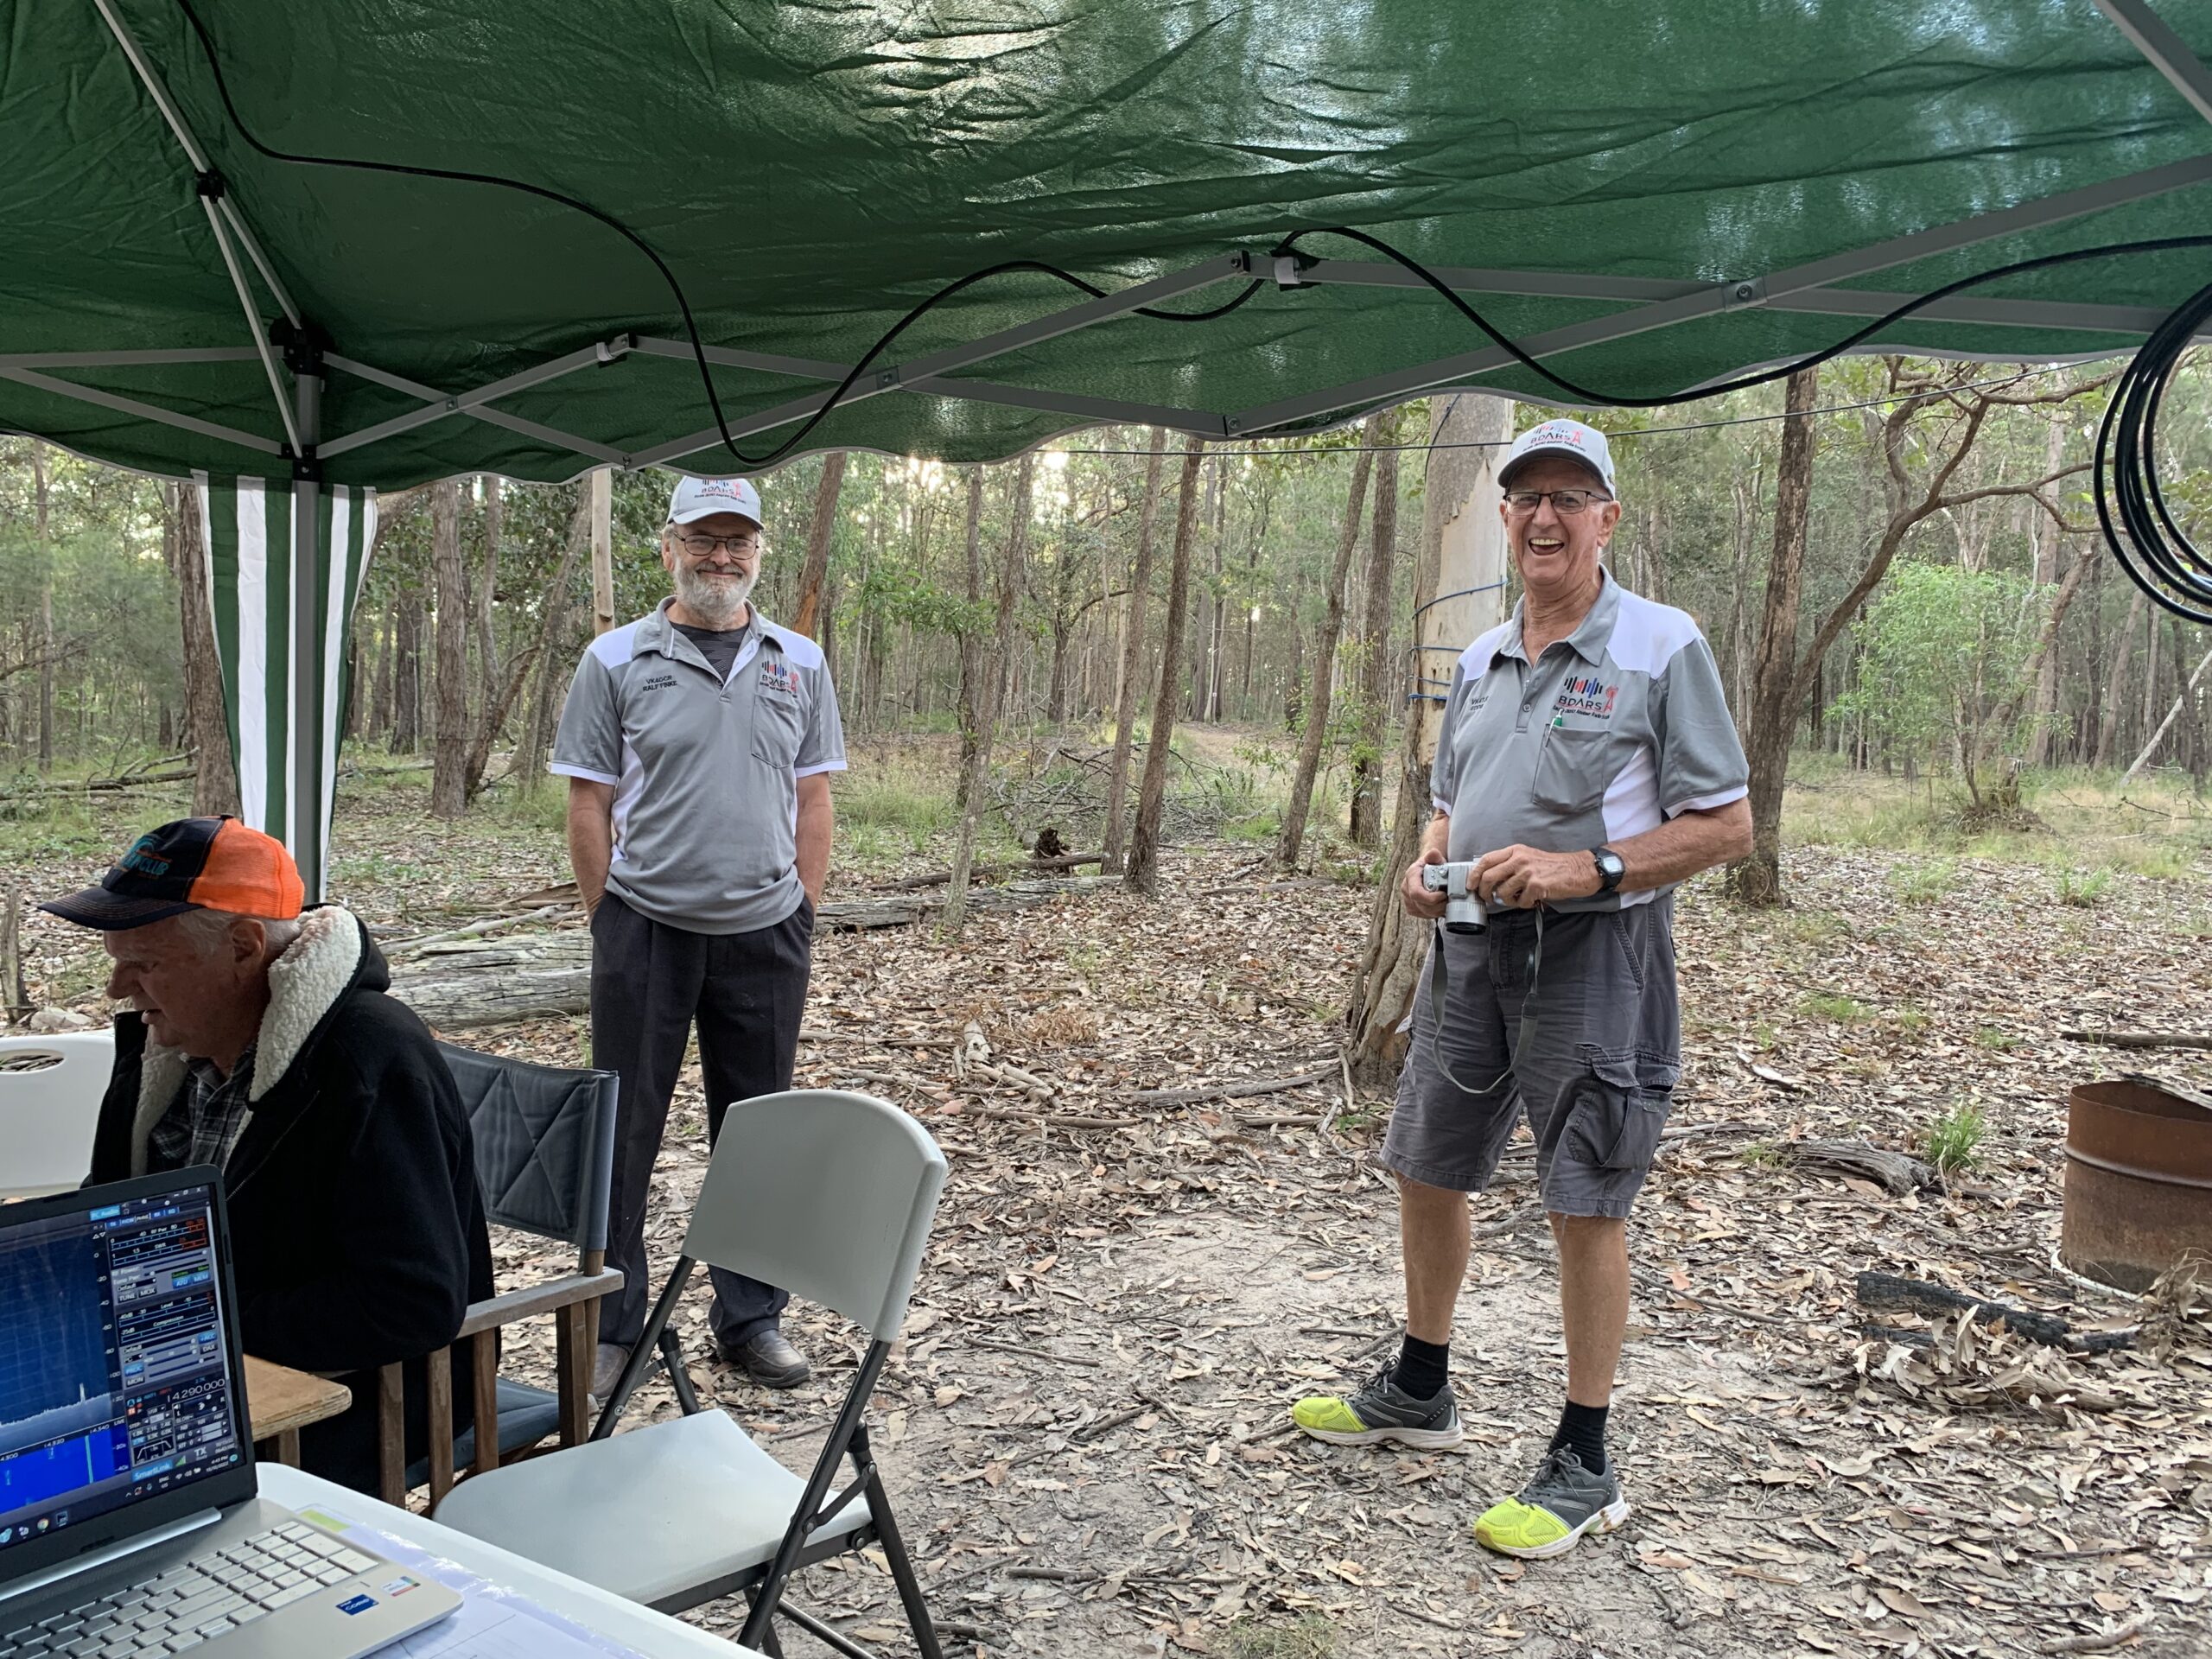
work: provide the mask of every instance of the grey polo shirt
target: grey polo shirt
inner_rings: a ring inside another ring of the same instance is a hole
[[[1451,817],[1447,856],[1456,862],[1516,842],[1548,851],[1580,851],[1635,836],[1686,810],[1715,809],[1747,795],[1747,766],[1711,651],[1689,615],[1630,594],[1606,573],[1598,600],[1579,626],[1531,664],[1522,645],[1522,609],[1474,642],[1457,662],[1431,778],[1434,804]],[[1560,911],[1606,910],[1650,902],[1655,891],[1561,901]]]
[[[715,673],[698,648],[668,620],[666,601],[656,612],[595,639],[581,662],[564,707],[549,770],[615,787],[609,890],[646,917],[695,932],[730,935],[775,925],[799,909],[804,895],[795,868],[798,779],[846,768],[839,709],[821,649],[812,641],[759,615],[727,676]]]

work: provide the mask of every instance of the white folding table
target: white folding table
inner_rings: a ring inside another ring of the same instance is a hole
[[[631,1648],[645,1659],[747,1659],[753,1651],[474,1537],[297,1469],[264,1462],[257,1470],[262,1496],[292,1510],[321,1509],[453,1561],[487,1582],[516,1592],[599,1634]]]

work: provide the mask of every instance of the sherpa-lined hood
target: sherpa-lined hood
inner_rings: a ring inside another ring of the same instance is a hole
[[[381,992],[389,986],[388,967],[364,925],[345,907],[331,904],[302,912],[301,934],[269,968],[270,1001],[258,1030],[249,1101],[257,1106],[282,1080],[309,1047],[340,999],[354,987]],[[132,1128],[132,1173],[143,1173],[147,1138],[184,1083],[188,1058],[181,1050],[156,1043],[147,1036],[141,1060],[137,1116]]]

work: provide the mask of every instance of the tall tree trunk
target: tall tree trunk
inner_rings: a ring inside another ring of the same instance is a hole
[[[1148,732],[1146,760],[1124,874],[1125,889],[1148,896],[1157,891],[1159,855],[1166,785],[1177,705],[1180,700],[1182,649],[1189,606],[1189,577],[1204,447],[1203,440],[1188,438],[1183,459],[1158,689]]]
[[[1360,715],[1359,750],[1353,766],[1349,830],[1354,844],[1370,849],[1380,845],[1384,747],[1389,728],[1386,690],[1390,632],[1390,606],[1395,567],[1400,454],[1395,447],[1402,429],[1395,410],[1376,429],[1379,450],[1375,462],[1371,551],[1366,576],[1357,696]]]
[[[393,671],[393,640],[396,631],[396,610],[388,605],[376,626],[377,639],[376,664],[369,721],[369,735],[389,743],[392,720]]]
[[[984,589],[981,542],[981,526],[986,473],[980,465],[967,468],[964,556],[966,618],[958,637],[959,659],[958,717],[960,740],[956,781],[956,809],[965,817],[981,734],[980,712],[987,700],[983,687],[987,669],[981,621]]]
[[[470,612],[462,564],[459,525],[459,489],[456,481],[446,479],[432,486],[432,546],[435,591],[435,726],[430,810],[435,817],[460,818],[467,804],[466,769],[470,734],[467,691],[467,642]]]
[[[1778,471],[1774,534],[1752,679],[1751,718],[1746,743],[1755,848],[1729,872],[1731,889],[1738,900],[1758,906],[1779,904],[1783,897],[1780,868],[1782,807],[1797,699],[1799,615],[1809,506],[1818,371],[1814,367],[1789,376],[1785,387],[1785,415]]]
[[[987,790],[996,723],[1002,711],[1007,692],[1014,641],[1014,619],[1026,560],[1030,526],[1034,454],[1023,455],[1015,477],[1010,518],[997,582],[995,626],[989,658],[969,680],[976,694],[974,704],[963,709],[963,727],[973,724],[975,738],[952,857],[944,922],[946,931],[956,933],[964,925],[978,820]],[[980,490],[980,468],[971,474],[970,523],[976,518],[975,493]]]
[[[1431,445],[1467,446],[1432,448],[1426,472],[1421,550],[1413,588],[1413,682],[1397,755],[1399,778],[1391,844],[1370,903],[1366,943],[1345,1020],[1354,1079],[1371,1086],[1395,1077],[1406,1047],[1400,1029],[1411,1008],[1428,949],[1429,925],[1406,915],[1397,892],[1402,873],[1414,861],[1424,830],[1433,817],[1431,768],[1440,734],[1450,663],[1471,640],[1503,619],[1507,549],[1497,505],[1495,471],[1513,430],[1513,407],[1510,401],[1486,394],[1454,394],[1430,399],[1428,434]]]
[[[390,745],[395,753],[418,753],[423,738],[421,658],[423,639],[426,626],[426,609],[419,586],[409,586],[399,597],[395,621],[393,716]]]
[[[1354,461],[1344,519],[1325,594],[1326,609],[1314,652],[1310,693],[1306,704],[1304,727],[1278,848],[1278,859],[1286,868],[1294,868],[1300,856],[1319,764],[1327,735],[1335,655],[1343,626],[1346,585],[1352,553],[1357,543],[1373,460],[1370,447],[1381,416],[1370,416],[1362,429],[1362,447]]]
[[[2180,690],[2164,717],[2150,734],[2144,747],[2120,780],[2125,784],[2140,772],[2156,752],[2188,704],[2194,697],[2209,669],[2212,669],[2212,651],[2207,652]],[[2177,641],[2176,675],[2178,679],[2181,661]],[[2179,619],[2175,619],[2174,632],[2179,632]]]
[[[836,450],[826,454],[813,505],[792,627],[798,632],[819,641],[822,636],[817,631],[823,607],[823,591],[847,458],[846,451]]]
[[[602,467],[593,470],[588,480],[594,635],[604,634],[616,626],[612,561],[612,468]]]
[[[2050,764],[2058,704],[2058,652],[2048,649],[2042,656],[2031,715],[2032,721],[2027,760],[2030,766],[2041,767]],[[2047,587],[2057,581],[2062,535],[2058,524],[2024,499],[2019,505],[2030,515],[2027,521],[2033,550],[2033,580],[2038,587]],[[2063,421],[2052,420],[2048,434],[2044,473],[2056,473],[2062,456],[2066,429]],[[2054,605],[2054,614],[2063,614],[2063,610]]]
[[[1211,524],[1211,590],[1213,601],[1207,658],[1206,689],[1202,718],[1209,723],[1218,723],[1223,716],[1224,650],[1227,603],[1224,571],[1224,545],[1225,538],[1227,493],[1220,477],[1222,468],[1217,465],[1211,469],[1213,475],[1208,494]]]
[[[2103,691],[2092,766],[2100,771],[2113,764],[2114,747],[2123,706],[2127,699],[2128,671],[2131,664],[2137,625],[2146,602],[2143,589],[2133,586],[2132,601],[2123,625],[2117,633],[2110,669]]]
[[[164,493],[175,526],[188,741],[196,759],[192,810],[195,816],[237,815],[240,807],[214,631],[198,484],[185,482]]]
[[[496,589],[504,526],[503,484],[497,475],[483,475],[482,531],[485,547],[482,581],[474,598],[474,629],[478,656],[480,703],[480,715],[487,718],[500,696],[504,678],[498,657],[494,625]]]
[[[38,684],[38,737],[37,764],[41,773],[50,770],[54,757],[54,709],[57,648],[53,607],[54,572],[49,535],[50,481],[44,443],[34,438],[29,448],[34,485],[35,543],[41,581],[41,635]]]
[[[2144,690],[2140,703],[2140,719],[2137,730],[2138,735],[2147,736],[2152,728],[2159,703],[2161,676],[2159,615],[2154,612],[2147,620]]]
[[[1154,550],[1154,537],[1164,467],[1165,430],[1154,428],[1147,462],[1140,514],[1137,547],[1129,582],[1128,601],[1117,686],[1115,737],[1107,783],[1102,871],[1106,874],[1122,874],[1125,847],[1124,798],[1127,788]]]

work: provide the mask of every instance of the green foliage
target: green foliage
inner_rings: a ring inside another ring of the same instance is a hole
[[[1227,1659],[1338,1659],[1344,1650],[1337,1628],[1325,1615],[1307,1613],[1291,1624],[1262,1624],[1248,1617],[1235,1621],[1226,1631],[1223,1651]]]
[[[1890,752],[1934,772],[1948,769],[1955,757],[1966,757],[1968,789],[1975,788],[1974,770],[1986,745],[2000,749],[2015,736],[2021,679],[2048,601],[2017,575],[1917,561],[1898,564],[1853,632],[1860,652],[1858,684],[1831,705],[1838,716],[1858,718]]]
[[[1955,858],[1940,857],[1922,861],[1910,861],[1900,865],[1891,873],[1890,882],[1901,900],[1908,906],[1924,906],[1935,904],[1952,891],[1957,882],[1958,865]]]
[[[1983,1025],[1978,1027],[1974,1035],[1974,1040],[1977,1046],[1997,1052],[2010,1052],[2018,1047],[2018,1039],[1994,1026]]]
[[[2103,902],[2112,884],[2113,874],[2109,869],[2097,869],[2083,872],[2069,869],[2059,872],[2056,886],[2056,897],[2062,905],[2085,909],[2096,907]]]
[[[1814,993],[1802,997],[1798,1006],[1800,1014],[1842,1024],[1863,1023],[1872,1018],[1872,1011],[1865,1005],[1847,995],[1833,993]]]
[[[1948,1109],[1924,1128],[1918,1141],[1923,1155],[1943,1175],[1957,1174],[1973,1166],[1978,1160],[1978,1149],[1986,1128],[1985,1116],[1978,1107],[1962,1103]]]

